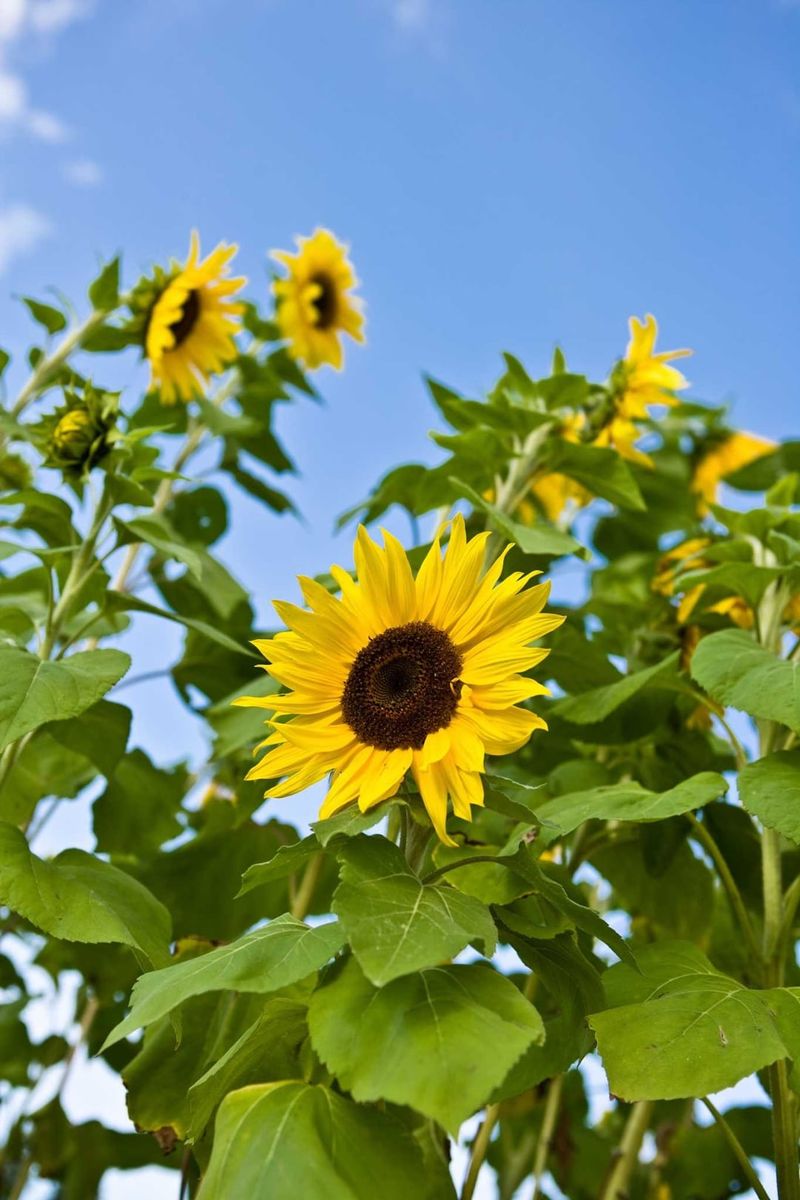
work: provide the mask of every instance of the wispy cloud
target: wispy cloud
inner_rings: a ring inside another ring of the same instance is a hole
[[[14,65],[19,49],[31,42],[51,39],[72,23],[86,16],[90,10],[91,0],[0,0],[0,131],[25,133],[46,142],[61,143],[69,138],[69,130],[62,120],[54,114],[40,109],[30,102],[27,86],[18,69]]]
[[[53,232],[50,221],[42,214],[28,205],[19,203],[0,209],[0,274],[5,272],[14,259],[33,250]]]
[[[103,182],[104,174],[99,164],[89,158],[82,158],[67,162],[64,167],[64,177],[72,184],[82,187],[94,187],[99,185]]]

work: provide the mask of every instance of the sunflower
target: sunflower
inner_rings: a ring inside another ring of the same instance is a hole
[[[236,356],[234,337],[239,328],[238,317],[245,307],[229,298],[244,286],[246,278],[228,278],[229,264],[238,249],[235,245],[221,244],[201,263],[199,236],[193,231],[186,265],[170,278],[150,309],[145,336],[145,351],[151,366],[151,387],[159,389],[164,404],[172,404],[179,400],[187,401],[205,389],[209,375],[224,369]]]
[[[294,255],[280,251],[273,252],[272,257],[288,269],[288,277],[274,280],[273,290],[277,300],[276,318],[282,335],[289,344],[293,355],[311,369],[327,363],[339,370],[343,365],[343,353],[339,333],[346,333],[359,343],[364,341],[364,321],[359,301],[347,293],[358,284],[345,247],[327,230],[318,228],[310,238],[297,237],[298,253]]]
[[[687,349],[655,353],[655,346],[658,330],[657,322],[652,314],[647,314],[643,322],[634,316],[629,319],[630,338],[624,359],[617,366],[612,380],[617,392],[617,410],[619,417],[629,421],[647,418],[649,405],[675,403],[674,393],[687,388],[688,382],[679,370],[669,365],[670,361],[688,356],[693,352]]]
[[[695,469],[691,485],[692,491],[698,495],[701,511],[705,511],[710,504],[715,502],[719,485],[723,479],[774,450],[776,445],[773,441],[743,432],[734,432],[725,437],[704,454]]]
[[[505,551],[484,571],[487,532],[467,540],[463,517],[455,517],[444,553],[437,535],[415,578],[402,544],[384,530],[382,548],[361,527],[354,550],[357,581],[338,566],[331,569],[342,596],[338,599],[311,578],[299,579],[307,608],[277,601],[274,607],[289,629],[255,645],[268,658],[267,672],[291,691],[280,696],[242,698],[236,703],[272,709],[271,734],[258,748],[269,752],[250,772],[247,779],[281,780],[266,791],[267,798],[293,794],[333,773],[320,815],[324,819],[356,800],[362,812],[395,795],[410,770],[439,839],[454,845],[446,830],[448,799],[456,816],[470,820],[471,806],[483,804],[484,756],[508,754],[525,744],[534,730],[547,728],[545,722],[521,703],[548,690],[523,674],[545,659],[548,651],[529,644],[560,625],[563,617],[542,612],[550,585],[527,586],[534,574],[511,573],[501,581]]]

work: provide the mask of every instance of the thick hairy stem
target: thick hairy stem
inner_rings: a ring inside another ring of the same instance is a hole
[[[628,1186],[637,1162],[643,1139],[650,1122],[654,1105],[652,1101],[639,1101],[632,1106],[614,1161],[599,1200],[628,1200],[629,1193]]]

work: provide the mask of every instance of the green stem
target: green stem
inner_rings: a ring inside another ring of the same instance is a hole
[[[487,1107],[483,1120],[479,1128],[474,1144],[467,1174],[461,1192],[460,1200],[472,1200],[480,1171],[488,1151],[492,1133],[499,1118],[499,1105],[495,1104]]]
[[[627,1200],[629,1181],[637,1163],[642,1142],[650,1122],[654,1105],[653,1101],[638,1101],[631,1109],[616,1155],[616,1159],[600,1195],[600,1200]]]
[[[537,1144],[533,1165],[533,1173],[534,1189],[533,1200],[542,1200],[541,1185],[553,1139],[560,1109],[565,1076],[559,1075],[550,1080],[541,1129]]]
[[[712,859],[728,897],[732,909],[756,963],[761,962],[762,957],[753,926],[731,871],[715,840],[707,829],[692,812],[687,814],[694,835]]]
[[[32,1158],[27,1153],[20,1163],[11,1191],[8,1194],[8,1200],[20,1200],[29,1176],[32,1165]]]
[[[783,919],[783,904],[780,835],[776,830],[764,829],[761,840],[762,850],[763,891],[764,909],[763,952],[765,960],[771,960],[777,948]]]
[[[310,908],[313,898],[314,892],[325,858],[324,854],[320,852],[313,857],[307,865],[299,888],[291,906],[291,915],[300,920],[304,920]]]
[[[786,891],[783,902],[784,915],[778,940],[777,951],[777,958],[780,963],[785,962],[791,945],[795,919],[800,901],[800,875],[798,875]]]
[[[786,1059],[781,1059],[767,1068],[767,1073],[772,1104],[772,1122],[778,1189],[778,1200],[800,1200],[800,1166],[798,1159],[797,1115],[788,1080],[788,1065]]]
[[[708,1097],[702,1097],[701,1101],[711,1114],[738,1161],[750,1186],[759,1200],[770,1200],[751,1163],[741,1144],[723,1115],[717,1109]]]

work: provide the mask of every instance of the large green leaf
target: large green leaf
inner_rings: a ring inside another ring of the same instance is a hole
[[[52,936],[69,941],[93,943],[114,942],[128,945],[156,966],[167,960],[170,935],[170,915],[147,889],[121,870],[80,850],[66,850],[49,863],[31,853],[23,834],[15,827],[0,822],[0,902]]]
[[[110,1046],[132,1032],[155,1021],[189,998],[211,991],[226,990],[259,993],[269,993],[305,977],[318,969],[340,950],[345,940],[343,929],[336,922],[311,928],[287,913],[264,927],[198,958],[176,964],[142,976],[133,989],[130,1014],[109,1034],[104,1047]]]
[[[418,1144],[401,1124],[385,1113],[355,1103],[326,1088],[292,1081],[246,1087],[230,1094],[219,1109],[212,1156],[197,1200],[229,1200],[233,1197],[250,1197],[254,1200],[296,1200],[300,1196],[338,1200],[424,1200],[453,1200],[452,1186],[430,1176]]]
[[[105,649],[80,652],[58,662],[45,661],[21,648],[0,645],[0,750],[4,748],[25,734],[47,722],[58,721],[77,716],[93,705],[124,676],[130,665],[130,656],[118,650]]]
[[[536,813],[543,826],[540,836],[550,841],[577,828],[583,821],[591,819],[631,821],[656,821],[683,814],[710,803],[726,793],[728,785],[722,776],[714,772],[703,772],[662,793],[653,793],[635,782],[623,782],[554,797],[538,805]]]
[[[53,722],[47,731],[61,745],[84,756],[100,770],[107,778],[111,776],[125,751],[129,735],[131,722],[131,712],[127,707],[110,701],[101,700],[75,718]]]
[[[772,993],[750,990],[718,971],[692,943],[664,942],[643,947],[637,954],[641,975],[620,963],[609,970],[604,980],[609,1009],[593,1014],[588,1020],[595,1032],[612,1093],[627,1101],[698,1097],[721,1090],[788,1054],[772,1003]]]
[[[23,828],[27,826],[39,801],[50,795],[62,800],[74,798],[97,774],[85,757],[59,744],[50,731],[60,728],[57,722],[48,727],[38,730],[28,743],[24,744],[16,759],[14,766],[0,786],[0,819]]]
[[[218,1106],[233,1089],[251,1084],[296,1077],[300,1072],[300,1053],[307,1040],[307,1000],[290,994],[291,988],[285,993],[276,994],[267,998],[258,1017],[225,1052],[194,1081],[187,1095],[189,1119],[188,1134],[194,1138],[200,1136]]]
[[[551,710],[561,718],[575,724],[592,724],[602,721],[627,701],[648,686],[662,682],[662,678],[672,674],[679,660],[677,651],[658,664],[619,678],[616,682],[556,702]]]
[[[357,1101],[382,1099],[412,1107],[433,1118],[455,1133],[462,1121],[485,1103],[514,1063],[532,1042],[542,1042],[545,1033],[540,1015],[511,982],[483,964],[439,967],[404,976],[378,989],[372,985],[352,957],[338,967],[312,997],[308,1018],[315,1051]]]
[[[767,828],[775,829],[796,843],[800,843],[800,750],[773,754],[747,766],[740,773],[738,783],[740,799],[745,808],[760,819]]]
[[[460,893],[447,884],[424,885],[408,866],[399,848],[385,838],[361,834],[334,848],[341,865],[341,882],[334,896],[333,909],[342,923],[355,955],[368,978],[379,986],[407,973],[431,966],[452,957],[474,940],[480,941],[489,956],[495,949],[495,928],[488,908],[473,897]]]
[[[97,841],[97,849],[101,852],[136,855],[157,849],[160,845],[181,833],[183,827],[177,816],[187,785],[187,772],[182,765],[170,771],[157,768],[141,749],[134,749],[120,760],[106,789],[98,798],[93,807],[93,828]]]
[[[779,722],[800,733],[800,664],[782,659],[756,643],[750,634],[742,630],[724,630],[703,638],[692,656],[691,671],[694,678],[713,698],[728,706],[745,711],[754,717]]]

